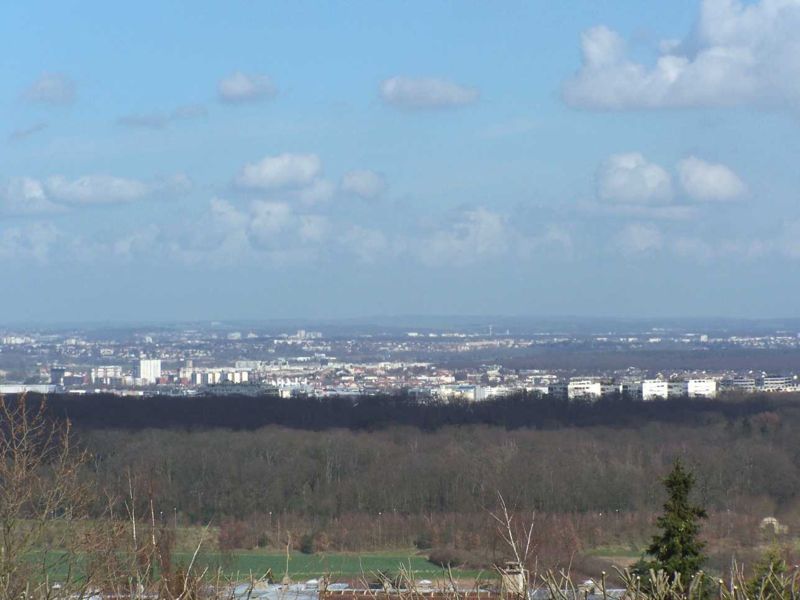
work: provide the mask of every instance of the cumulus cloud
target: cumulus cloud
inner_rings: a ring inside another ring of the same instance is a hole
[[[548,248],[558,248],[560,253],[572,249],[572,240],[567,230],[554,226],[544,226],[532,235],[523,231],[504,214],[482,207],[459,211],[440,226],[402,233],[385,228],[354,223],[352,217],[335,212],[328,214],[295,203],[259,200],[243,204],[215,199],[199,223],[188,225],[175,224],[176,231],[160,238],[169,240],[169,256],[186,263],[222,266],[249,261],[264,265],[281,266],[313,263],[320,266],[325,260],[350,261],[373,264],[383,260],[401,257],[435,268],[463,267],[487,261],[504,259],[529,260]]]
[[[61,212],[65,209],[49,199],[41,182],[35,179],[26,177],[19,178],[12,178],[0,192],[0,213],[12,215],[26,215]]]
[[[341,241],[346,250],[352,253],[360,263],[373,264],[392,250],[392,243],[388,236],[382,231],[357,225],[353,225],[345,230],[341,238]]]
[[[445,226],[430,232],[408,238],[396,246],[412,254],[423,264],[433,267],[462,267],[487,261],[504,259],[529,260],[548,250],[558,249],[559,255],[571,254],[573,246],[572,237],[566,229],[554,224],[524,228],[507,215],[484,207],[479,207],[461,211],[451,218]]]
[[[268,156],[256,162],[247,164],[239,171],[234,183],[243,188],[266,190],[305,186],[314,182],[321,173],[322,169],[322,162],[316,154],[295,154],[285,153],[278,155]]]
[[[697,206],[684,204],[647,205],[635,204],[619,204],[604,202],[585,202],[577,205],[579,213],[593,217],[602,216],[612,216],[661,221],[684,221],[697,218],[699,211]]]
[[[322,179],[316,179],[306,186],[292,191],[289,195],[295,198],[303,204],[310,205],[318,204],[326,202],[332,198],[336,191],[336,186],[328,180]]]
[[[726,259],[754,260],[774,253],[781,248],[771,241],[767,241],[759,239],[728,239],[718,240],[686,236],[682,236],[675,239],[670,246],[670,250],[678,257],[704,263]]]
[[[142,198],[149,193],[150,188],[146,183],[136,180],[100,174],[101,175],[87,175],[73,179],[69,179],[62,176],[55,176],[47,178],[44,183],[48,196],[62,202],[73,204],[108,204],[134,201]]]
[[[312,214],[299,215],[298,233],[302,242],[318,243],[322,241],[327,237],[330,227],[328,218],[322,215]]]
[[[582,34],[582,64],[576,75],[565,82],[562,90],[565,101],[575,107],[612,110],[687,107],[755,106],[800,108],[800,41],[797,32],[800,28],[800,0],[761,0],[750,4],[736,0],[703,0],[698,18],[691,35],[681,42],[666,40],[660,44],[659,53],[653,64],[644,64],[629,57],[624,41],[616,32],[604,26],[593,27]]]
[[[18,261],[31,260],[42,264],[47,263],[54,248],[61,238],[60,232],[51,223],[33,223],[24,226],[10,227],[0,230],[0,260],[9,260]]]
[[[243,103],[259,101],[270,98],[276,95],[277,90],[270,78],[262,74],[247,74],[237,71],[220,80],[218,84],[218,95],[221,101],[228,103]]]
[[[205,107],[201,105],[185,105],[168,112],[141,113],[125,115],[118,118],[116,122],[120,125],[135,128],[155,129],[156,130],[164,129],[174,122],[187,119],[204,117],[208,114]]]
[[[737,199],[746,193],[746,186],[734,171],[722,164],[707,162],[696,157],[690,156],[680,161],[677,166],[679,181],[686,194],[693,199],[700,201],[728,201]]]
[[[119,177],[103,174],[94,174],[71,178],[58,175],[40,179],[28,177],[17,177],[9,179],[5,185],[0,187],[0,213],[14,215],[26,215],[63,212],[70,206],[112,204],[133,202],[160,194],[183,194],[191,187],[191,182],[185,174],[179,173],[172,176],[148,181]]]
[[[23,96],[28,102],[54,105],[60,105],[71,104],[75,98],[75,84],[70,78],[61,73],[44,73],[24,91]]]
[[[452,264],[461,265],[473,263],[481,259],[497,257],[506,253],[509,248],[509,231],[506,217],[489,209],[482,207],[466,211],[448,228],[434,232],[418,246],[419,259],[424,263],[433,266]]]
[[[179,227],[171,236],[169,251],[172,257],[184,263],[223,266],[239,263],[243,260],[257,261],[260,265],[279,266],[306,262],[315,258],[327,236],[329,227],[327,219],[322,215],[300,211],[294,206],[286,202],[254,201],[244,206],[238,206],[226,200],[213,199],[199,226]]]
[[[343,177],[341,183],[341,189],[346,193],[355,195],[366,200],[372,200],[377,198],[383,194],[387,187],[387,184],[384,176],[374,171],[368,170],[354,170],[346,173]]]
[[[274,235],[278,234],[288,226],[294,217],[293,209],[287,203],[276,202],[256,201],[251,206],[251,216],[248,224],[251,232],[259,241],[272,241]]]
[[[663,244],[663,236],[660,230],[656,227],[652,225],[639,223],[634,223],[628,225],[622,229],[618,238],[618,246],[625,254],[636,255],[651,252],[660,249]]]
[[[638,153],[627,153],[610,156],[601,166],[596,177],[596,189],[598,197],[602,200],[610,203],[647,205],[667,203],[671,200],[673,195],[671,177],[665,169],[658,165],[647,161],[644,156]]]
[[[783,225],[782,229],[775,242],[781,255],[791,259],[800,260],[800,220],[790,220]]]
[[[152,250],[152,249],[160,244],[161,229],[153,223],[130,232],[115,240],[111,244],[111,251],[116,256],[130,259]]]
[[[437,109],[458,107],[468,105],[477,101],[479,97],[479,91],[475,88],[461,85],[444,79],[432,78],[414,78],[398,76],[384,80],[380,85],[380,96],[386,104],[405,109]]]

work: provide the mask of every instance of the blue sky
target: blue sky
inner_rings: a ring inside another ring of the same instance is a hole
[[[312,318],[404,314],[494,314],[624,316],[800,316],[794,298],[800,290],[800,207],[798,203],[800,132],[800,0],[631,2],[590,0],[569,2],[142,2],[127,4],[80,1],[12,3],[0,22],[0,276],[4,282],[3,321]]]

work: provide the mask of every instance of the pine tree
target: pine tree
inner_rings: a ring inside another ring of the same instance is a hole
[[[747,583],[746,589],[749,597],[754,598],[783,598],[784,587],[783,578],[788,571],[788,567],[778,548],[774,546],[769,548],[761,560],[755,564],[752,577]]]
[[[694,475],[684,467],[681,459],[676,459],[672,470],[663,482],[668,493],[668,499],[664,505],[664,513],[656,520],[660,532],[654,536],[647,550],[647,554],[652,557],[650,561],[642,561],[636,570],[647,572],[651,569],[655,571],[661,570],[673,576],[680,573],[682,583],[687,584],[701,568],[706,558],[703,552],[705,544],[699,539],[700,521],[708,516],[702,507],[691,504],[689,497],[695,481]]]

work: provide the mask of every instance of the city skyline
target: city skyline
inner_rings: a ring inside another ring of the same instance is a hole
[[[798,0],[706,0],[674,3],[512,2],[504,4],[331,2],[327,3],[142,3],[124,8],[98,2],[26,3],[8,7],[0,27],[5,75],[0,85],[0,274],[5,286],[3,322],[147,322],[285,318],[316,320],[380,315],[562,315],[610,317],[800,317],[792,298],[800,289],[800,220],[797,155],[800,61],[794,33],[800,24]]]

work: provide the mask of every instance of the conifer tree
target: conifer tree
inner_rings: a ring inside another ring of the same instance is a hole
[[[672,576],[680,573],[681,581],[687,584],[701,568],[706,559],[703,552],[705,544],[699,538],[700,525],[699,521],[707,517],[706,511],[700,506],[692,504],[689,497],[695,481],[694,475],[686,469],[680,459],[676,459],[673,468],[664,481],[668,495],[663,514],[656,520],[660,532],[653,537],[647,551],[652,560],[640,562],[636,571],[647,573],[650,569],[656,571],[661,570]]]

